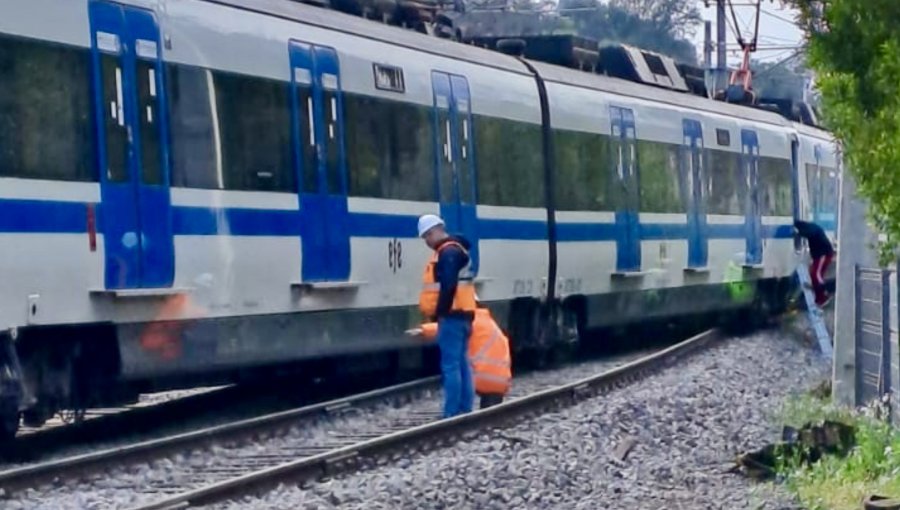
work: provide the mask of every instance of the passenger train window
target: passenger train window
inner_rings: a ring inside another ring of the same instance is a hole
[[[76,181],[96,181],[94,161],[90,65],[90,56],[87,50],[0,36],[0,177],[11,177]]]
[[[642,140],[638,140],[638,162],[640,166],[640,211],[658,213],[683,213],[687,211],[685,196],[682,192],[679,164],[679,147],[675,145]]]
[[[479,115],[475,117],[475,133],[476,157],[478,161],[478,204],[502,206],[535,207],[543,207],[545,203],[543,177],[542,131],[540,125]]]
[[[416,201],[431,201],[435,200],[433,122],[432,107],[348,93],[344,93],[345,136],[350,196],[357,196]]]
[[[472,127],[469,118],[469,102],[459,100],[457,106],[458,111],[457,120],[458,118],[457,128],[459,133],[457,139],[460,146],[458,152],[460,159],[458,170],[460,201],[465,204],[475,204],[474,189],[474,184],[472,181],[472,157],[469,146],[471,138]]]
[[[112,182],[123,182],[129,179],[127,164],[129,147],[124,105],[124,80],[123,70],[117,56],[101,54],[101,77],[103,84],[103,98],[106,139],[106,179]]]
[[[453,140],[451,122],[449,108],[449,98],[442,96],[438,96],[437,100],[439,145],[440,157],[441,165],[439,170],[440,180],[440,202],[456,202],[455,186],[453,178],[453,165],[457,149],[453,144]]]
[[[341,137],[339,117],[340,113],[340,108],[337,90],[337,76],[325,73],[322,77],[323,83],[323,113],[325,122],[324,131],[326,152],[325,158],[328,192],[342,194],[344,193],[341,177],[340,144]]]
[[[760,213],[764,216],[792,216],[791,164],[789,160],[766,157],[761,157],[759,167],[759,189]]]
[[[139,106],[138,110],[142,169],[142,183],[154,185],[163,184],[164,180],[161,163],[157,79],[157,73],[154,63],[145,61],[138,61],[137,65],[138,97]]]
[[[225,73],[215,72],[214,77],[216,102],[223,159],[224,187],[228,189],[274,191],[296,191],[295,180],[291,162],[290,118],[289,96],[286,83]]]
[[[318,170],[316,150],[314,109],[313,105],[311,73],[308,69],[296,68],[295,72],[297,112],[299,117],[296,121],[299,131],[299,137],[302,179],[302,191],[313,193],[318,192]]]
[[[708,150],[706,154],[706,173],[705,171],[707,210],[708,214],[731,215],[744,215],[746,191],[744,183],[740,177],[740,154],[718,150]]]
[[[607,135],[563,130],[554,130],[554,137],[556,164],[556,208],[565,211],[614,211],[613,197],[611,191],[613,172],[610,139]]]
[[[167,68],[167,96],[169,107],[171,182],[172,186],[217,189],[224,188],[224,178],[221,173],[221,162],[216,149],[218,145],[212,114],[210,88],[213,83],[212,71],[180,65],[170,64]]]

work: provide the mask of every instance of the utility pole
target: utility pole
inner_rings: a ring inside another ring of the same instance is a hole
[[[714,97],[715,91],[715,83],[716,77],[712,65],[712,55],[713,49],[711,25],[711,21],[704,21],[704,28],[703,57],[705,87],[710,98]]]
[[[716,50],[717,60],[715,85],[716,91],[724,90],[727,85],[727,66],[726,43],[726,0],[716,0],[717,16],[716,26],[717,32],[717,43]]]

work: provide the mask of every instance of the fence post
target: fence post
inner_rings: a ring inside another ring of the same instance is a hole
[[[900,333],[900,287],[900,264],[897,264],[893,271],[893,278],[889,279],[893,287],[888,293],[893,299],[889,314],[889,328],[890,332],[888,340],[889,354],[890,387],[889,385],[891,414],[892,422],[896,425],[900,424]]]

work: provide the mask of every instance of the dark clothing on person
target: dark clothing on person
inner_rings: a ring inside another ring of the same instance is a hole
[[[440,251],[434,271],[435,281],[440,284],[440,288],[436,311],[436,318],[456,317],[473,320],[475,314],[465,311],[452,311],[452,305],[455,297],[461,270],[466,267],[470,259],[465,251],[454,245],[450,245]],[[453,240],[463,246],[466,251],[470,249],[471,243],[462,236],[450,236],[434,248],[438,251],[442,245]]]
[[[817,305],[821,306],[829,299],[824,277],[834,255],[834,249],[824,230],[818,225],[814,223],[795,220],[794,225],[800,236],[806,238],[812,260],[809,271],[812,287],[815,293],[815,301]]]
[[[480,394],[480,409],[485,409],[502,403],[504,399],[504,395],[500,394]]]
[[[797,230],[799,235],[807,239],[807,243],[809,247],[811,258],[816,259],[826,256],[833,255],[834,251],[833,247],[825,232],[821,227],[814,223],[799,220],[795,220],[794,225]]]

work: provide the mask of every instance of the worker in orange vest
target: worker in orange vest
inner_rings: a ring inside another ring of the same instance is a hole
[[[436,215],[428,214],[418,218],[418,234],[434,252],[425,267],[419,301],[419,308],[426,321],[438,323],[437,340],[440,349],[444,394],[443,417],[450,417],[472,411],[474,398],[471,371],[466,355],[476,307],[473,277],[470,267],[469,242],[461,236],[452,236],[447,233],[444,221]]]
[[[468,356],[472,366],[475,391],[480,397],[480,408],[486,408],[501,403],[511,387],[511,361],[509,340],[492,317],[489,310],[482,305],[478,305],[473,324],[473,331],[469,341]],[[409,331],[410,335],[419,336],[428,341],[434,340],[438,332],[438,325],[431,321]]]

